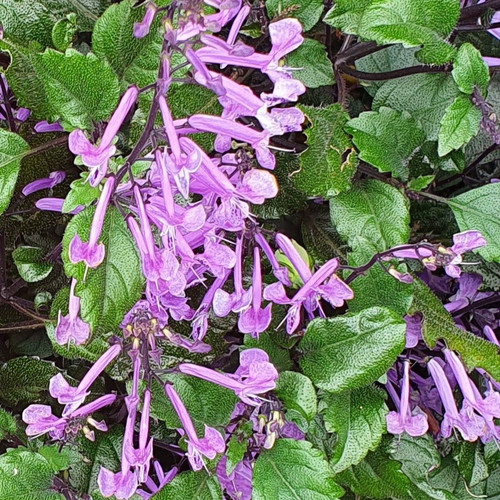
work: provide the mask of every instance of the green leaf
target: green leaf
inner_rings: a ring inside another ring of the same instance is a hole
[[[0,409],[0,439],[4,439],[6,436],[11,435],[15,433],[17,429],[17,424],[15,418],[8,412],[1,408]]]
[[[232,391],[207,381],[193,377],[176,374],[167,377],[179,395],[191,417],[198,433],[203,436],[205,424],[212,427],[221,428],[228,424],[232,412],[237,401],[236,397]],[[163,386],[153,379],[152,388],[152,397],[151,413],[164,422],[169,429],[176,429],[182,426],[174,409],[164,391]]]
[[[372,109],[376,110],[382,106],[386,106],[401,112],[407,111],[421,125],[429,140],[437,140],[441,120],[446,110],[453,102],[459,92],[455,82],[450,74],[427,74],[423,73],[390,80],[383,84],[377,92],[372,103]]]
[[[388,410],[385,404],[386,393],[372,386],[368,386],[351,391],[347,391],[336,394],[325,394],[322,403],[327,406],[323,413],[326,428],[328,432],[333,432],[337,433],[337,439],[330,462],[334,473],[338,473],[353,465],[357,464],[365,457],[369,450],[376,450],[386,429],[385,416]]]
[[[29,148],[28,144],[17,134],[0,128],[0,214],[2,214],[9,205],[16,183],[22,158],[24,157]]]
[[[244,339],[244,344],[245,348],[258,348],[264,350],[269,356],[271,363],[280,371],[290,370],[292,368],[293,364],[290,358],[290,351],[282,347],[276,343],[270,334],[264,334],[256,338],[246,335]],[[273,314],[273,318],[277,315]]]
[[[142,20],[144,13],[144,7],[134,8],[135,0],[127,0],[122,2],[111,5],[96,22],[92,36],[92,47],[97,56],[107,61],[115,73],[122,81],[122,87],[134,83],[141,87],[152,83],[156,80],[163,37],[159,30],[161,16],[158,16],[152,26],[148,35],[141,39],[135,38],[133,34],[133,24]]]
[[[390,172],[396,177],[404,181],[408,179],[409,171],[408,166],[409,162],[425,141],[425,134],[409,113],[405,112],[401,113],[386,107],[380,107],[378,111],[363,112],[359,116],[347,122],[345,130],[353,136],[353,141],[359,151],[359,158],[374,166],[381,172]]]
[[[12,256],[20,276],[27,282],[31,283],[43,280],[50,274],[54,266],[48,262],[43,262],[44,252],[41,248],[28,246],[19,246],[12,252]]]
[[[50,122],[61,119],[68,128],[92,129],[92,122],[107,119],[116,106],[119,95],[119,89],[118,80],[108,65],[91,53],[84,55],[73,49],[68,49],[65,54],[53,50],[47,49],[44,53],[37,55],[34,64],[38,78],[42,81],[51,111],[50,116],[44,117]],[[29,103],[29,96],[24,96],[24,102]]]
[[[459,149],[478,133],[481,117],[481,111],[473,105],[468,96],[461,94],[455,100],[446,110],[441,122],[438,138],[438,152],[439,156],[443,156],[454,150]]]
[[[225,454],[227,459],[226,464],[226,474],[230,475],[236,466],[243,458],[245,453],[247,452],[249,440],[253,434],[253,423],[249,420],[237,427],[237,428],[232,434],[227,446]]]
[[[459,89],[466,94],[472,94],[475,86],[483,93],[486,91],[489,81],[489,71],[488,67],[482,58],[481,54],[474,46],[469,43],[465,43],[460,46],[454,60],[453,65],[452,75]]]
[[[358,33],[362,38],[375,41],[379,44],[400,43],[407,47],[422,47],[417,53],[418,60],[426,63],[441,64],[451,60],[456,50],[444,40],[451,32],[458,20],[460,9],[459,1],[455,0],[374,0],[365,9],[361,18]]]
[[[341,392],[348,389],[353,389],[367,385],[376,380],[386,372],[403,349],[405,344],[405,323],[399,315],[388,309],[380,307],[374,307],[355,314],[349,314],[329,319],[316,319],[310,322],[304,336],[299,345],[302,355],[299,362],[304,374],[310,378],[317,387],[332,392]]]
[[[59,472],[59,471],[68,469],[71,463],[71,453],[68,447],[63,447],[61,450],[59,444],[53,444],[55,445],[41,447],[37,452],[44,457],[47,461],[51,467],[54,472]]]
[[[328,12],[324,18],[324,22],[339,29],[341,31],[348,34],[358,34],[360,22],[364,12],[373,1],[374,0],[337,0],[332,8]]]
[[[305,419],[309,422],[312,420],[317,412],[317,405],[316,392],[310,379],[301,373],[289,371],[281,372],[277,381],[275,391],[276,396],[283,402],[287,410],[293,410],[297,412]]]
[[[0,398],[13,405],[15,405],[20,402],[34,402],[40,399],[40,392],[47,391],[50,378],[59,372],[53,362],[43,361],[34,357],[18,357],[10,360],[0,368]]]
[[[14,500],[18,499],[27,500],[64,500],[63,495],[55,491],[51,490],[53,474],[51,466],[43,456],[37,453],[31,452],[21,448],[16,449],[11,449],[0,457],[0,497],[5,500]]]
[[[486,464],[482,446],[479,441],[474,443],[465,441],[456,444],[456,453],[454,453],[454,459],[457,463],[459,471],[467,483],[470,488],[489,478],[489,472],[487,464]]]
[[[333,67],[331,62],[328,58],[324,45],[316,40],[306,38],[298,48],[287,56],[286,61],[286,65],[290,67],[297,68],[293,73],[294,77],[302,82],[307,88],[315,88],[328,85],[334,85],[334,80]]]
[[[336,227],[341,237],[345,239],[353,249],[354,254],[358,253],[365,255],[363,248],[367,239],[379,252],[407,242],[409,237],[409,203],[405,196],[392,186],[377,180],[368,180],[356,185],[347,193],[342,193],[330,200],[330,212],[333,223]]]
[[[434,180],[435,179],[435,175],[424,175],[410,180],[407,184],[407,188],[410,190],[418,192],[423,190],[427,188]]]
[[[497,381],[500,377],[500,359],[498,355],[497,347],[493,344],[457,327],[454,322],[452,317],[444,307],[441,302],[422,281],[414,278],[414,299],[412,304],[411,313],[419,312],[423,314],[422,325],[422,335],[429,347],[433,348],[438,340],[443,340],[448,348],[457,352],[466,366],[470,369],[479,367],[484,369]]]
[[[99,197],[100,191],[98,186],[92,187],[87,181],[87,173],[82,173],[81,178],[73,181],[70,186],[71,189],[65,199],[62,209],[62,213],[69,213],[71,212],[80,205],[87,206]]]
[[[473,189],[448,200],[448,204],[453,211],[459,227],[461,231],[473,229],[479,230],[487,242],[487,245],[476,250],[486,261],[500,262],[500,220],[498,216],[500,208],[500,184],[496,183],[491,183],[479,188]]]
[[[303,31],[308,31],[318,22],[323,11],[323,4],[322,0],[267,0],[265,4],[269,18],[271,19],[286,14],[285,17],[293,17],[299,19],[303,27]]]
[[[65,19],[60,20],[53,26],[51,34],[53,44],[56,49],[61,51],[65,51],[71,44],[77,33],[76,14],[72,13],[67,15]]]
[[[89,207],[72,218],[66,229],[63,239],[63,252],[62,256],[66,273],[70,277],[75,277],[78,282],[76,293],[81,299],[81,318],[89,324],[94,332],[102,335],[115,330],[122,320],[125,313],[129,311],[142,294],[144,280],[142,275],[140,262],[135,243],[119,211],[114,208],[108,208],[101,233],[100,240],[105,246],[105,259],[96,269],[88,269],[85,281],[83,280],[86,268],[85,263],[72,264],[69,260],[68,253],[68,247],[74,235],[78,234],[83,242],[88,241],[89,232],[94,213],[94,207]]]
[[[214,475],[210,475],[204,471],[188,471],[177,475],[176,477],[157,493],[151,497],[151,500],[182,500],[191,499],[196,500],[221,500],[222,494],[219,483]]]
[[[297,441],[290,439],[279,439],[272,449],[263,451],[258,458],[253,469],[253,483],[252,500],[333,500],[341,497],[343,493],[342,489],[333,481],[333,474],[327,463],[320,452],[312,447],[311,443],[304,441]]]
[[[298,106],[306,116],[311,125],[305,132],[307,139],[308,149],[299,156],[300,170],[292,174],[292,181],[296,187],[303,191],[309,196],[321,196],[330,197],[350,188],[350,180],[356,168],[356,155],[348,136],[342,130],[348,119],[347,113],[337,103],[324,108],[316,108],[308,106]]]

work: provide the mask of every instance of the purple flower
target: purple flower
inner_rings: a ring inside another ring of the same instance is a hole
[[[138,94],[138,89],[135,85],[128,88],[110,119],[104,133],[98,146],[91,144],[84,134],[81,130],[75,130],[70,133],[68,140],[68,147],[74,154],[80,155],[84,165],[90,167],[90,172],[88,178],[89,184],[94,187],[98,185],[105,176],[107,171],[109,158],[115,154],[117,148],[113,145],[113,141],[125,118],[136,101]]]
[[[226,270],[234,267],[236,263],[236,253],[227,246],[222,244],[217,241],[219,238],[212,232],[205,234],[204,252],[199,255],[199,259],[206,264],[214,275],[219,278],[224,276]]]
[[[449,250],[451,251],[453,256],[449,262],[445,266],[445,270],[446,274],[454,278],[459,278],[461,271],[458,266],[462,261],[462,254],[472,250],[483,246],[487,244],[487,242],[483,237],[479,231],[469,230],[454,235],[453,240],[454,244]]]
[[[268,304],[266,308],[261,309],[262,297],[262,283],[261,268],[260,253],[258,247],[254,247],[254,254],[253,280],[252,289],[252,305],[240,313],[238,327],[241,332],[250,334],[254,338],[267,329],[271,322],[271,310],[272,304]]]
[[[188,448],[187,457],[194,471],[198,471],[204,466],[203,455],[209,459],[214,459],[218,453],[224,452],[225,448],[225,441],[219,432],[213,428],[205,425],[205,436],[200,439],[197,435],[191,419],[182,401],[175,390],[170,384],[165,384],[165,391],[173,406],[185,431]]]
[[[287,286],[291,285],[288,275],[288,270],[285,268],[280,266],[269,244],[259,231],[257,231],[254,236],[257,243],[263,251],[272,267],[274,276],[282,283]]]
[[[34,129],[36,133],[61,132],[65,131],[64,130],[58,122],[57,122],[50,124],[47,121],[43,120],[45,121],[40,121],[35,124]]]
[[[406,324],[406,329],[405,334],[406,342],[405,346],[407,349],[415,347],[422,338],[421,324],[422,316],[417,312],[414,316],[405,315],[403,318]]]
[[[73,237],[69,245],[69,260],[74,264],[84,261],[87,267],[94,268],[98,267],[104,259],[105,253],[105,247],[103,243],[98,243],[101,233],[108,204],[114,189],[115,180],[114,177],[109,177],[105,184],[95,210],[90,230],[88,242],[83,242],[77,232]]]
[[[204,379],[234,391],[237,396],[245,403],[254,406],[260,405],[262,401],[258,394],[266,393],[275,388],[275,382],[278,377],[278,373],[275,368],[269,361],[268,354],[258,348],[244,350],[240,354],[240,366],[233,376],[227,375],[208,368],[188,363],[181,363],[178,368],[182,373]]]
[[[140,495],[144,500],[148,500],[151,496],[159,491],[167,484],[177,475],[178,471],[178,467],[173,467],[169,472],[165,473],[159,462],[155,459],[153,463],[158,483],[157,485],[149,476],[145,482],[145,486],[150,490],[149,492],[142,489],[139,489],[135,492]]]
[[[64,171],[54,171],[50,173],[48,178],[39,179],[28,184],[23,188],[22,193],[25,197],[35,192],[39,191],[43,189],[50,189],[59,184],[65,179],[66,175]]]
[[[126,500],[133,496],[137,488],[138,484],[136,475],[128,467],[125,472],[121,471],[114,473],[102,466],[101,467],[98,476],[98,484],[100,492],[104,498],[110,497],[114,495],[117,500]]]
[[[75,295],[75,289],[77,282],[74,277],[71,282],[69,300],[69,311],[67,315],[63,316],[61,314],[61,310],[59,310],[58,317],[58,322],[55,331],[55,337],[58,344],[62,345],[69,344],[72,339],[75,345],[81,345],[87,340],[90,334],[90,326],[79,317],[80,303],[80,298]]]
[[[401,397],[399,407],[397,412],[391,411],[386,415],[387,431],[392,434],[401,434],[406,431],[411,436],[415,437],[423,435],[427,432],[428,428],[427,416],[423,413],[419,413],[412,415],[410,404],[410,364],[408,359],[404,364],[404,371],[401,392]]]
[[[35,205],[38,209],[48,211],[62,212],[62,210],[65,200],[58,198],[48,197],[46,198],[42,198],[35,202]],[[68,213],[73,215],[78,213],[85,208],[83,205],[78,205],[74,210]]]
[[[247,458],[237,463],[229,475],[227,472],[227,457],[223,456],[217,465],[216,471],[217,477],[222,488],[229,497],[234,500],[251,500],[252,496],[252,468],[250,460]]]
[[[157,11],[156,5],[152,2],[148,2],[146,6],[146,11],[142,21],[140,22],[135,22],[133,26],[133,33],[134,37],[140,39],[145,37],[149,33],[151,25],[153,21]]]

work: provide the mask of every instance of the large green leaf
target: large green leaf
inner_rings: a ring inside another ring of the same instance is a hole
[[[337,0],[331,10],[325,15],[324,22],[337,28],[345,33],[352,34],[358,34],[359,30],[359,26],[364,12],[373,1],[374,0]]]
[[[439,156],[443,156],[454,150],[459,149],[478,133],[481,119],[481,111],[473,105],[468,95],[460,94],[446,110],[444,115],[441,120],[441,126],[439,130],[438,141],[438,150]]]
[[[263,451],[256,461],[253,471],[253,483],[252,500],[333,500],[341,497],[343,493],[342,489],[333,481],[333,474],[327,463],[320,452],[312,447],[311,443],[304,441],[297,441],[290,439],[279,439],[272,449]]]
[[[16,183],[22,158],[24,157],[29,148],[28,144],[17,134],[0,128],[0,214],[2,214],[8,206],[10,202]]]
[[[27,282],[30,283],[40,281],[46,278],[51,273],[53,266],[52,264],[43,260],[44,254],[43,250],[39,247],[23,246],[19,246],[12,252],[12,256],[20,276]]]
[[[489,71],[488,67],[481,57],[481,53],[470,43],[464,43],[459,49],[455,57],[453,65],[452,75],[459,89],[466,94],[472,94],[475,86],[477,86],[481,92],[485,92],[488,86],[489,80]]]
[[[425,134],[410,114],[406,112],[400,113],[390,108],[382,107],[377,111],[363,112],[358,117],[348,121],[345,128],[353,137],[353,141],[359,151],[359,158],[374,166],[381,172],[390,172],[396,177],[405,181],[408,179],[409,171],[408,163],[425,141]]]
[[[386,428],[385,416],[388,411],[384,401],[386,397],[385,392],[372,386],[369,386],[336,394],[327,394],[321,399],[326,408],[323,413],[326,430],[337,433],[337,440],[330,461],[333,471],[339,473],[347,468],[360,462],[370,450],[375,450],[379,443]]]
[[[366,240],[372,244],[379,252],[407,242],[409,235],[409,204],[407,199],[395,188],[390,185],[377,180],[368,180],[356,185],[347,193],[342,193],[330,200],[330,212],[332,220],[339,233],[349,244],[353,249],[354,255],[358,251],[364,255],[363,248]]]
[[[419,312],[423,315],[422,324],[422,334],[426,343],[433,348],[438,340],[443,340],[448,348],[459,353],[462,360],[469,369],[479,367],[487,371],[496,380],[500,379],[500,358],[498,354],[497,347],[493,344],[457,327],[454,322],[452,317],[444,307],[441,302],[421,280],[414,279],[414,298],[411,309],[412,313]]]
[[[222,497],[220,486],[215,476],[211,475],[204,471],[188,471],[177,475],[174,479],[152,497],[151,500],[184,500],[188,499],[199,500],[220,500]]]
[[[290,67],[297,68],[293,74],[295,78],[303,82],[306,87],[311,88],[316,88],[321,86],[330,85],[334,83],[333,67],[331,62],[328,58],[324,45],[317,41],[306,37],[301,45],[286,58],[286,65]]]
[[[51,466],[42,455],[20,448],[16,449],[12,449],[0,456],[0,497],[4,500],[64,500],[63,495],[51,489],[53,476],[53,472]]]
[[[69,245],[74,235],[78,234],[83,242],[87,241],[95,209],[91,206],[73,217],[67,227],[63,239],[63,258],[66,274],[70,277],[74,277],[79,281],[75,292],[81,299],[81,318],[91,326],[94,333],[100,336],[114,331],[122,320],[125,313],[129,311],[142,294],[144,280],[142,275],[140,262],[135,243],[119,211],[114,208],[108,208],[102,229],[100,241],[105,244],[105,259],[96,269],[88,269],[85,281],[83,280],[86,270],[86,266],[84,262],[73,264],[69,261],[68,250]]]
[[[299,345],[302,355],[299,362],[303,371],[318,388],[333,392],[339,392],[364,386],[376,380],[386,372],[403,349],[405,342],[405,324],[401,316],[386,308],[374,307],[355,314],[349,314],[329,319],[316,319],[310,322],[305,334]]]
[[[275,391],[276,395],[284,404],[286,409],[299,413],[308,422],[312,420],[317,412],[317,405],[316,392],[310,379],[301,373],[289,371],[285,371],[280,373],[279,377],[277,381]]]
[[[324,108],[316,108],[308,106],[298,106],[306,116],[311,125],[305,132],[307,139],[308,149],[299,156],[300,170],[291,174],[294,185],[310,196],[320,196],[329,197],[350,188],[350,180],[356,168],[356,155],[349,138],[343,128],[348,119],[347,113],[337,103]]]
[[[448,204],[453,211],[459,227],[461,231],[470,230],[479,230],[486,240],[488,244],[476,251],[485,259],[489,261],[500,262],[500,184],[496,183],[492,183],[466,192],[448,200]]]
[[[303,31],[308,31],[318,22],[323,11],[323,4],[322,0],[267,0],[265,4],[269,18],[272,19],[278,16],[282,16],[286,13],[286,17],[293,17],[299,19],[303,27]]]

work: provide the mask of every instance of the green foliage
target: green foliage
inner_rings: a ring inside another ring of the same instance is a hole
[[[269,18],[272,19],[278,16],[282,16],[286,13],[286,17],[293,17],[299,19],[303,27],[304,32],[310,30],[318,21],[323,11],[323,4],[322,0],[267,0],[265,4]]]
[[[66,274],[70,277],[74,277],[79,281],[75,292],[81,299],[81,318],[91,326],[95,336],[101,336],[114,331],[118,327],[124,316],[141,296],[143,288],[143,279],[139,257],[134,241],[120,213],[114,208],[109,208],[105,218],[101,234],[100,240],[105,246],[105,259],[97,268],[87,270],[84,261],[74,265],[69,261],[68,250],[69,245],[74,235],[78,234],[83,242],[87,241],[95,209],[89,207],[72,218],[66,229],[63,240],[63,258]]]
[[[2,214],[9,205],[16,183],[22,158],[24,157],[29,149],[28,145],[19,135],[0,128],[0,214]]]
[[[348,118],[347,114],[337,103],[324,108],[316,108],[308,106],[299,106],[311,125],[305,132],[307,139],[308,149],[299,156],[300,170],[292,174],[292,180],[295,186],[310,196],[318,196],[331,197],[350,188],[350,180],[356,168],[356,155],[348,137],[342,130]]]
[[[452,75],[459,89],[466,94],[472,94],[475,86],[483,93],[486,91],[489,81],[489,71],[488,67],[481,57],[481,53],[470,43],[464,43],[459,49],[454,60]]]
[[[380,107],[377,112],[366,112],[346,123],[346,129],[353,137],[353,141],[359,151],[359,158],[374,166],[381,172],[390,172],[396,177],[404,181],[408,179],[409,172],[408,163],[424,142],[425,134],[409,113],[405,112],[401,113],[386,107]]]
[[[385,392],[372,386],[367,386],[361,388],[336,394],[325,394],[321,401],[325,408],[322,412],[324,417],[326,431],[337,433],[337,440],[330,461],[334,473],[338,473],[360,462],[370,450],[374,451],[379,444],[386,429],[385,416],[388,410],[385,404]]]
[[[43,261],[44,252],[41,248],[28,246],[21,246],[16,248],[12,254],[14,261],[20,276],[27,282],[30,283],[40,281],[46,278],[51,272],[53,268],[52,264]]]
[[[17,424],[15,418],[8,412],[1,408],[0,409],[0,439],[4,439],[6,436],[11,435],[15,433],[17,429]]]
[[[93,187],[86,181],[87,175],[85,174],[81,174],[81,178],[75,180],[71,183],[70,190],[65,199],[62,209],[62,213],[69,213],[71,212],[80,205],[87,206],[99,197],[100,191],[98,186]]]
[[[299,362],[304,374],[308,376],[318,388],[335,393],[364,386],[373,382],[383,375],[394,362],[398,354],[403,350],[405,342],[405,324],[401,317],[389,309],[378,307],[374,307],[355,314],[350,314],[328,319],[316,319],[310,322],[304,336],[299,345],[302,355]]]
[[[461,231],[473,229],[479,230],[487,242],[487,245],[476,250],[486,261],[500,262],[500,222],[498,216],[500,208],[500,185],[497,183],[492,183],[466,192],[448,200],[448,204],[453,211],[459,227]]]
[[[53,27],[51,32],[52,42],[54,46],[57,50],[64,51],[70,46],[76,35],[77,30],[76,17],[77,16],[73,13],[67,15],[65,19],[62,19],[56,23]]]
[[[279,439],[272,449],[263,451],[256,461],[253,471],[253,483],[252,500],[266,500],[270,499],[283,500],[333,500],[341,497],[344,491],[333,481],[333,473],[319,451],[313,448],[310,442],[304,441],[297,441],[290,439]]]
[[[220,500],[221,496],[221,492],[219,484],[215,476],[203,471],[193,472],[195,471],[188,471],[177,475],[176,477],[150,499],[154,500],[184,500],[188,498],[200,500]]]
[[[290,358],[290,352],[282,346],[276,341],[276,336],[269,333],[259,335],[259,338],[253,338],[248,335],[245,336],[244,343],[245,348],[258,348],[264,350],[269,356],[270,361],[271,361],[279,371],[291,370],[293,364]],[[273,320],[276,318],[276,306],[274,306]]]
[[[321,86],[330,85],[334,83],[333,67],[331,62],[328,58],[324,45],[317,41],[312,39],[306,38],[301,45],[286,58],[286,65],[293,68],[299,68],[293,72],[294,78],[299,79],[307,88],[316,88]]]
[[[275,394],[284,404],[287,410],[295,412],[308,422],[312,420],[317,412],[317,407],[316,392],[310,379],[301,373],[289,371],[283,371],[280,375],[276,383]]]

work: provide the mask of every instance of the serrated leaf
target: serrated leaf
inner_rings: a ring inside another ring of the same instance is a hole
[[[438,340],[443,340],[448,348],[460,354],[461,359],[469,369],[479,367],[487,371],[496,380],[500,379],[500,360],[497,347],[493,344],[457,327],[454,322],[452,317],[444,307],[441,302],[422,281],[414,278],[414,297],[410,313],[420,312],[423,316],[422,323],[422,335],[429,347],[433,348]]]
[[[483,447],[479,441],[474,443],[465,441],[456,444],[454,459],[457,463],[459,471],[469,486],[472,487],[483,481],[489,477],[489,470],[484,458]]]
[[[286,65],[295,69],[293,73],[294,77],[302,82],[307,88],[315,88],[327,85],[332,85],[334,81],[333,67],[331,62],[328,58],[324,45],[317,41],[306,37],[300,46],[286,57]]]
[[[377,92],[372,103],[372,109],[377,110],[382,106],[386,106],[401,112],[406,111],[412,115],[416,121],[420,123],[427,136],[427,140],[437,140],[441,120],[446,110],[453,102],[459,92],[456,84],[450,74],[419,74],[391,80],[384,83]]]
[[[253,425],[251,421],[247,421],[242,425],[241,425],[233,432],[229,441],[227,444],[227,448],[225,453],[226,459],[226,474],[230,475],[236,466],[243,458],[245,453],[247,452],[249,440],[253,434]]]
[[[258,348],[264,350],[269,356],[271,363],[280,371],[290,370],[292,368],[293,364],[290,358],[290,351],[277,344],[269,334],[259,335],[259,338],[253,338],[248,335],[245,336],[244,343],[245,348]],[[273,320],[276,315],[273,313]]]
[[[222,494],[219,483],[214,475],[210,475],[204,471],[189,471],[179,474],[161,490],[151,497],[151,500],[184,500],[188,499],[205,500],[221,500]]]
[[[21,401],[26,401],[33,402],[39,400],[41,391],[47,391],[50,378],[58,373],[58,370],[52,362],[43,361],[34,357],[18,357],[10,360],[0,368],[0,397],[4,400],[14,405]]]
[[[46,278],[51,273],[53,266],[50,262],[43,262],[44,252],[41,248],[28,246],[19,246],[12,252],[12,256],[20,276],[28,283],[38,282]]]
[[[68,469],[71,463],[71,457],[70,453],[69,448],[62,448],[61,450],[59,444],[55,444],[50,446],[43,446],[39,448],[38,453],[44,457],[47,461],[55,473],[59,472],[59,471]]]
[[[374,0],[337,0],[332,8],[327,13],[324,19],[325,23],[335,27],[347,34],[357,34],[359,30],[359,26],[363,13],[372,2]]]
[[[166,377],[173,384],[176,391],[186,407],[198,432],[202,437],[205,425],[221,428],[228,424],[232,412],[237,401],[236,397],[232,391],[207,381],[193,377],[176,374]],[[171,429],[181,428],[182,426],[174,409],[164,391],[163,386],[153,379],[152,388],[152,397],[151,413],[164,422],[167,427]]]
[[[343,495],[343,490],[333,481],[333,474],[327,463],[320,452],[312,447],[311,443],[304,441],[297,441],[290,439],[279,439],[272,449],[263,451],[258,458],[253,469],[253,483],[252,500],[333,500],[339,498]]]
[[[300,170],[292,174],[292,181],[295,186],[310,196],[322,196],[329,197],[349,189],[350,185],[350,180],[356,168],[356,155],[348,136],[342,130],[348,118],[347,114],[337,103],[324,108],[316,108],[308,106],[298,106],[308,119],[311,125],[305,132],[307,139],[308,149],[299,156]]]
[[[386,107],[380,107],[378,111],[363,112],[356,118],[349,120],[344,129],[353,136],[353,141],[359,151],[359,158],[374,166],[381,172],[390,172],[396,177],[404,181],[408,179],[409,171],[408,166],[409,162],[425,141],[425,134],[409,113],[405,112],[401,113]]]
[[[8,412],[1,408],[0,409],[0,439],[4,439],[7,436],[15,433],[17,429],[17,424],[15,418]]]
[[[491,183],[479,188],[473,189],[448,200],[448,204],[453,211],[459,227],[461,231],[470,230],[470,229],[479,230],[487,242],[487,245],[476,250],[486,261],[500,262],[500,220],[498,215],[500,210],[500,184],[496,183]]]
[[[438,152],[439,156],[443,156],[454,150],[459,149],[478,133],[481,117],[481,111],[473,105],[468,96],[461,94],[455,100],[446,110],[441,122],[438,137]]]
[[[5,500],[14,500],[18,499],[29,500],[64,500],[63,495],[55,491],[51,490],[53,473],[51,467],[45,458],[40,454],[18,448],[20,449],[11,449],[0,457],[0,497]]]
[[[69,245],[74,235],[78,234],[82,241],[88,241],[89,232],[94,213],[94,207],[89,207],[72,218],[66,229],[63,239],[63,251],[62,256],[66,273],[70,277],[75,277],[78,282],[76,293],[81,299],[80,317],[90,325],[94,333],[100,336],[112,332],[118,327],[124,316],[141,296],[144,282],[140,262],[135,243],[119,211],[112,207],[108,208],[104,221],[100,239],[105,246],[105,259],[96,269],[88,269],[85,281],[83,279],[86,268],[84,261],[74,265],[69,261],[68,252]]]
[[[275,394],[284,404],[287,410],[296,410],[305,419],[310,422],[317,412],[317,405],[316,392],[310,379],[301,373],[289,371],[285,371],[280,373],[279,377],[276,383]]]
[[[9,205],[16,183],[20,167],[21,161],[29,149],[29,145],[17,134],[0,128],[0,214],[2,214]]]
[[[405,324],[401,316],[386,308],[375,307],[359,312],[329,319],[316,319],[310,322],[304,336],[299,345],[302,354],[299,363],[305,375],[309,377],[317,387],[332,392],[339,392],[364,386],[373,382],[383,375],[393,363],[404,347],[405,341]]]
[[[323,413],[326,428],[328,432],[336,432],[337,440],[330,461],[334,473],[339,473],[347,468],[360,462],[370,450],[374,450],[378,445],[386,428],[385,416],[388,410],[385,404],[386,394],[382,391],[372,386],[368,386],[351,391],[347,391],[337,394],[326,394],[322,399],[322,403],[327,406]]]
[[[269,18],[272,19],[286,13],[286,17],[293,17],[299,19],[303,27],[303,31],[308,31],[318,22],[323,11],[323,4],[322,0],[267,0],[265,4]]]
[[[346,240],[353,249],[354,255],[358,251],[364,254],[363,247],[364,243],[363,239],[371,243],[379,252],[407,242],[409,237],[409,204],[407,199],[395,188],[390,185],[377,180],[369,180],[357,184],[347,193],[341,193],[330,200],[330,212],[332,220],[340,235]]]
[[[87,206],[99,197],[100,191],[98,186],[92,187],[87,181],[87,175],[81,173],[81,178],[73,181],[70,186],[70,190],[65,199],[62,209],[62,213],[70,213],[77,207],[80,205]]]
[[[482,58],[481,54],[474,46],[469,43],[465,43],[460,46],[453,62],[453,66],[452,75],[459,89],[466,94],[472,94],[475,86],[483,93],[486,91],[489,81],[489,71],[488,67]]]

